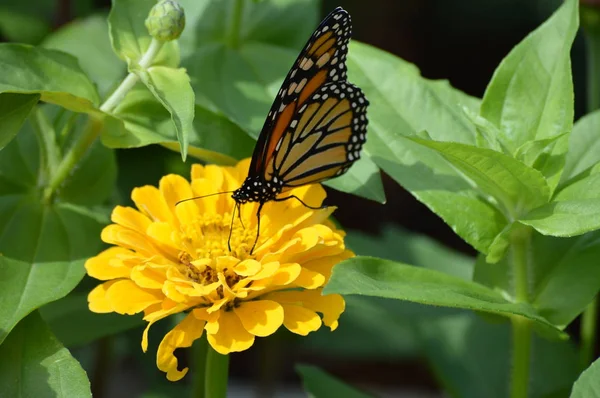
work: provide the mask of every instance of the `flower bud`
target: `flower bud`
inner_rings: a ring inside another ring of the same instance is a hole
[[[177,1],[171,0],[161,0],[152,8],[145,22],[145,26],[146,26],[150,35],[154,38],[161,41],[170,41],[178,38],[181,34],[185,26],[185,16],[184,11]]]

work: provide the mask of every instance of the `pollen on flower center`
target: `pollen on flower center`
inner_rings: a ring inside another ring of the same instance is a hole
[[[231,213],[227,212],[223,214],[207,214],[199,215],[195,220],[191,220],[181,225],[180,240],[185,248],[185,253],[190,257],[185,259],[190,262],[201,259],[213,259],[222,256],[234,256],[241,260],[254,257],[249,253],[256,236],[256,227],[243,226],[239,219],[235,219],[232,226],[231,219]],[[184,263],[180,256],[180,262]],[[231,247],[231,252],[229,249],[229,244]]]

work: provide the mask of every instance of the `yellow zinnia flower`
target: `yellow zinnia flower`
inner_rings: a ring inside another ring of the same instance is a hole
[[[293,333],[305,335],[320,328],[322,323],[334,330],[346,303],[340,295],[321,295],[322,288],[329,278],[333,265],[353,255],[344,245],[343,232],[336,229],[328,219],[334,208],[310,210],[294,199],[281,202],[268,202],[263,208],[260,234],[254,253],[249,253],[257,233],[256,202],[242,205],[241,222],[236,216],[231,233],[231,253],[227,246],[235,203],[229,195],[213,196],[174,205],[180,200],[238,188],[247,174],[249,158],[233,167],[193,165],[190,183],[179,175],[167,175],[160,180],[159,187],[146,186],[132,190],[132,197],[137,209],[117,206],[112,213],[113,223],[104,229],[101,236],[104,242],[115,245],[87,261],[85,266],[89,275],[106,282],[93,289],[88,298],[90,310],[99,313],[116,312],[122,314],[144,313],[144,320],[149,322],[142,338],[142,349],[146,352],[148,328],[155,322],[172,314],[187,312],[187,316],[163,338],[158,350],[157,365],[173,381],[181,379],[187,373],[187,368],[180,371],[174,352],[178,347],[188,347],[206,331],[209,344],[222,355],[250,348],[256,338],[273,334],[282,324]],[[325,190],[318,184],[294,189],[292,193],[312,206],[319,206],[325,197]]]

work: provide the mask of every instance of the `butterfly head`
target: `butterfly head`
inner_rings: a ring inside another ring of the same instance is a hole
[[[282,190],[280,186],[270,181],[265,181],[259,176],[248,176],[240,188],[239,188],[233,192],[232,197],[237,203],[242,204],[249,202],[267,202],[276,198],[276,197]]]

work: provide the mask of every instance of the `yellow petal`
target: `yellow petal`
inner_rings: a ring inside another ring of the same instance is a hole
[[[173,210],[177,202],[184,199],[188,199],[194,196],[189,183],[186,179],[181,176],[174,174],[170,174],[161,178],[159,185],[159,189],[169,209]],[[193,204],[195,202],[191,201],[189,203]]]
[[[104,228],[101,233],[101,238],[104,242],[133,250],[137,253],[149,257],[157,253],[157,249],[151,243],[146,236],[132,230],[116,224],[111,224]]]
[[[141,345],[143,352],[147,352],[148,342],[148,333],[151,326],[156,322],[170,315],[184,311],[188,308],[186,305],[179,304],[171,302],[168,300],[162,303],[164,305],[156,305],[160,309],[155,309],[155,310],[146,314],[143,319],[148,322],[149,322],[145,329],[143,333]],[[150,308],[156,306],[151,306]]]
[[[111,281],[99,285],[92,290],[88,296],[88,302],[90,311],[98,313],[109,313],[114,311],[111,301],[107,298],[107,290],[118,281]]]
[[[111,215],[111,220],[115,223],[125,227],[136,231],[144,234],[147,228],[151,223],[151,220],[147,216],[132,208],[120,206],[116,206],[113,211]]]
[[[310,270],[319,274],[323,276],[326,282],[330,277],[332,272],[333,266],[348,258],[354,257],[354,253],[348,250],[345,250],[341,253],[336,255],[324,256],[315,255],[310,261],[306,261],[302,264],[304,269]],[[319,286],[324,285],[324,282],[320,285]]]
[[[228,194],[218,195],[214,195],[213,194],[221,192],[210,180],[203,178],[193,180],[191,184],[194,196],[213,195],[213,196],[206,196],[194,201],[197,205],[200,213],[217,214],[219,213],[218,209],[219,197],[227,195]]]
[[[261,263],[257,261],[252,259],[248,259],[238,263],[233,269],[236,274],[242,276],[250,276],[254,275],[262,269]]]
[[[299,264],[295,263],[289,263],[285,264],[281,264],[275,275],[273,277],[270,284],[280,286],[287,285],[291,283],[296,281],[301,274],[302,268]]]
[[[145,187],[135,188],[132,192],[131,197],[138,209],[149,217],[153,221],[166,222],[173,223],[174,218],[172,213],[159,189],[153,186],[143,186]]]
[[[205,171],[205,168],[203,165],[199,164],[193,164],[191,170],[191,180],[192,180],[205,177],[204,176]]]
[[[112,247],[91,258],[86,261],[85,265],[88,275],[100,280],[106,280],[129,277],[131,270],[131,268],[120,259],[116,257],[120,255],[129,255],[134,254],[128,250],[118,247]]]
[[[231,352],[236,352],[243,351],[251,347],[254,341],[255,337],[245,329],[238,316],[231,311],[221,311],[218,320],[219,325],[217,333],[212,334],[207,330],[207,335],[208,341],[217,352],[223,355],[227,355]]]
[[[272,334],[282,325],[284,318],[284,311],[282,306],[278,302],[267,300],[243,302],[239,307],[235,307],[234,311],[240,320],[246,330],[256,336],[264,337]]]
[[[240,260],[235,257],[231,256],[221,256],[216,258],[216,270],[219,272],[223,272],[227,269],[234,269],[235,266],[239,263],[240,263]]]
[[[118,280],[107,289],[106,296],[110,302],[115,312],[122,314],[126,314],[131,315],[142,311],[147,307],[155,303],[162,301],[164,297],[160,291],[143,289],[130,280]]]
[[[301,306],[293,305],[284,305],[284,326],[293,333],[305,336],[309,333],[318,330],[322,323],[321,319],[317,313]]]
[[[176,302],[183,303],[187,301],[187,297],[178,290],[178,284],[170,280],[166,280],[162,287],[162,291],[166,297]]]
[[[161,289],[166,277],[165,273],[169,266],[150,263],[145,263],[134,267],[131,271],[131,279],[139,286],[143,288],[154,289]]]
[[[333,330],[337,329],[339,317],[345,308],[345,302],[342,296],[336,294],[326,295],[322,295],[322,289],[314,290],[292,291],[275,292],[264,295],[265,299],[276,301],[284,305],[286,304],[299,305],[315,312],[320,312],[323,316],[323,323],[328,326]]]
[[[306,289],[315,289],[324,285],[326,281],[325,276],[320,273],[311,270],[304,267],[303,266],[301,272],[294,282],[295,285],[302,287]]]
[[[167,333],[158,347],[157,358],[157,367],[162,371],[167,373],[167,379],[171,381],[177,381],[184,377],[189,368],[185,368],[180,371],[177,369],[178,361],[173,352],[178,348],[190,347],[195,340],[201,337],[204,329],[205,321],[199,319],[192,314],[188,314],[174,329]]]

